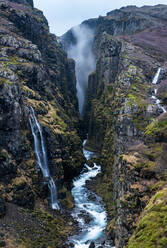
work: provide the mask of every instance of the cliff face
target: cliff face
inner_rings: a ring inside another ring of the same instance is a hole
[[[145,6],[141,8],[130,6],[109,12],[106,16],[88,20],[81,24],[93,29],[95,35],[93,49],[97,61],[96,69],[89,77],[85,114],[85,121],[88,131],[88,139],[86,147],[101,153],[100,161],[102,165],[103,171],[102,176],[97,178],[95,186],[96,191],[101,195],[107,204],[108,211],[110,215],[111,221],[108,227],[108,232],[115,241],[117,247],[133,247],[137,248],[146,247],[165,247],[167,244],[165,222],[166,200],[165,196],[166,188],[166,164],[167,160],[166,153],[167,142],[166,138],[167,120],[167,114],[163,112],[161,107],[155,100],[155,90],[152,81],[159,67],[162,67],[157,86],[157,94],[165,108],[166,102],[166,94],[167,90],[166,85],[167,71],[166,62],[167,57],[166,48],[167,41],[166,30],[166,17],[167,7],[164,5],[158,5],[153,7]],[[76,41],[71,29],[62,37],[64,46],[68,48],[70,43],[74,45]]]
[[[86,147],[100,153],[98,161],[102,166],[101,176],[96,179],[95,189],[103,198],[107,205],[110,221],[108,231],[118,248],[166,247],[167,243],[166,232],[166,205],[167,159],[166,155],[167,141],[167,114],[163,112],[161,105],[155,101],[155,86],[151,83],[159,67],[161,67],[156,93],[165,108],[167,103],[167,51],[166,18],[167,8],[164,4],[152,7],[147,6],[140,8],[131,6],[110,12],[104,17],[87,20],[81,24],[90,28],[95,34],[93,48],[97,63],[96,69],[89,77],[84,120],[84,125],[88,131],[88,139]],[[84,162],[79,128],[80,124],[76,94],[75,64],[73,60],[69,59],[57,41],[56,36],[49,33],[48,23],[41,11],[34,9],[33,2],[28,0],[21,1],[17,0],[0,0],[0,139],[0,230],[0,246],[24,248],[63,247],[63,242],[72,231],[71,223],[68,223],[67,214],[52,212],[48,206],[49,194],[47,185],[43,178],[41,171],[36,168],[33,139],[29,122],[29,107],[33,107],[39,122],[41,124],[46,145],[49,168],[58,188],[58,196],[63,208],[70,208],[74,205],[69,191],[72,178],[79,173]],[[71,29],[61,39],[66,50],[77,42]]]
[[[101,155],[100,161],[103,166],[103,172],[101,177],[97,179],[97,185],[96,189],[102,196],[107,204],[111,220],[108,230],[112,238],[115,239],[116,247],[163,247],[167,244],[165,224],[166,226],[165,217],[166,202],[165,198],[166,186],[166,164],[167,160],[166,153],[167,142],[166,138],[167,116],[156,103],[153,97],[155,85],[152,84],[153,78],[159,67],[162,68],[158,83],[158,96],[160,96],[165,107],[166,83],[166,60],[167,56],[165,47],[166,39],[166,35],[165,26],[166,20],[162,13],[166,13],[167,7],[159,5],[160,6],[139,8],[131,7],[125,8],[108,13],[107,17],[101,17],[103,20],[95,37],[94,48],[97,60],[96,70],[90,75],[89,79],[85,123],[89,122],[89,128],[88,141],[86,146],[90,149],[100,151]],[[111,27],[114,23],[119,23],[124,29],[115,29],[114,34]],[[135,15],[136,25],[132,21]],[[106,19],[109,24],[106,28]],[[147,29],[151,24],[151,29]]]
[[[49,213],[48,206],[48,198],[49,194],[47,186],[43,182],[43,177],[40,170],[36,170],[36,160],[34,152],[34,143],[29,122],[29,106],[33,107],[36,113],[37,118],[42,126],[46,145],[49,168],[58,188],[59,193],[58,196],[63,207],[72,207],[73,203],[69,191],[72,178],[79,173],[84,162],[82,151],[82,145],[79,135],[79,118],[77,101],[76,96],[76,85],[74,67],[74,62],[68,59],[66,54],[59,45],[54,35],[49,33],[48,23],[41,11],[34,9],[32,1],[12,1],[0,1],[0,117],[0,162],[1,166],[0,175],[0,216],[5,216],[0,219],[1,225],[1,232],[7,247],[41,247],[42,244],[52,247],[56,242],[58,247],[62,247],[62,241],[71,229],[64,221],[62,216],[54,218]],[[34,227],[34,235],[30,230]],[[49,231],[50,241],[48,241],[48,229]]]

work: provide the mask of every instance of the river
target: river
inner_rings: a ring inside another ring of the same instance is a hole
[[[84,168],[79,177],[74,180],[73,184],[74,186],[72,190],[72,194],[74,198],[75,204],[72,214],[73,218],[78,222],[79,228],[79,233],[69,238],[69,242],[73,244],[75,248],[86,248],[93,247],[102,248],[113,247],[110,240],[108,240],[105,231],[107,224],[107,213],[103,202],[101,198],[96,194],[87,188],[87,181],[89,181],[96,177],[101,171],[101,166],[94,163],[93,168],[85,164]],[[88,160],[94,156],[95,154],[83,148],[83,152],[86,159]],[[86,141],[84,141],[83,146],[84,147]]]

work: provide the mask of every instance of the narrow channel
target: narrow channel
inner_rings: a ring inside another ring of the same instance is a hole
[[[105,248],[113,247],[111,243],[107,238],[105,231],[107,224],[107,213],[103,202],[101,198],[96,194],[87,188],[87,181],[89,181],[96,177],[101,171],[101,166],[94,163],[95,164],[91,167],[86,164],[85,165],[83,170],[79,177],[74,180],[73,184],[74,186],[72,190],[72,194],[74,198],[75,203],[75,207],[72,213],[73,218],[78,222],[79,228],[79,232],[77,235],[70,237],[69,241],[73,247],[78,248],[87,248],[91,247],[92,248],[96,247]],[[86,159],[88,160],[94,156],[95,156],[95,153],[89,151],[84,148],[86,141],[84,141],[83,146],[83,152]]]

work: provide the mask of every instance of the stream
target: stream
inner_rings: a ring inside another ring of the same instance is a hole
[[[113,247],[111,243],[107,238],[105,231],[107,224],[107,214],[103,203],[101,198],[96,194],[87,188],[86,182],[91,180],[97,176],[97,174],[101,172],[101,166],[94,163],[93,168],[85,164],[84,169],[78,178],[75,179],[73,183],[74,186],[72,190],[72,194],[74,198],[75,204],[75,208],[73,209],[72,216],[78,223],[79,227],[79,233],[69,238],[69,242],[73,244],[75,248],[90,248],[88,247],[95,248],[93,247],[102,248]],[[83,148],[84,157],[88,160],[94,156],[95,156],[95,153],[89,151]],[[83,146],[85,145],[86,141],[84,141]]]
[[[158,109],[160,109],[162,113],[166,113],[166,109],[161,105],[161,101],[159,100],[157,96],[157,92],[158,90],[156,86],[158,83],[160,76],[161,70],[163,69],[159,68],[158,69],[153,79],[152,84],[153,84],[155,85],[154,90],[154,94],[153,92],[152,98],[156,105],[157,105]]]

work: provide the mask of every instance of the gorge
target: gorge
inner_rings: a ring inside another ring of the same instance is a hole
[[[162,5],[137,7],[129,6],[111,11],[105,16],[90,19],[73,28],[60,37],[50,33],[48,23],[42,12],[34,7],[33,1],[25,0],[0,0],[0,247],[13,248],[105,248],[109,247],[124,248],[165,248],[167,244],[167,152],[167,28],[167,5]]]

